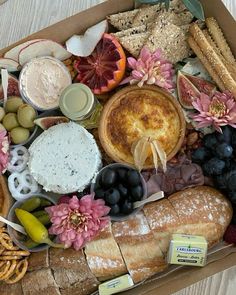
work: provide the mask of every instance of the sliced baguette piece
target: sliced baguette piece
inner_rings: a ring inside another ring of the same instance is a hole
[[[236,66],[235,59],[233,54],[224,36],[222,31],[217,22],[215,18],[211,17],[210,17],[206,19],[206,24],[209,31],[213,39],[217,45],[220,50],[222,55],[224,56],[226,60]]]
[[[1,216],[6,218],[11,207],[13,203],[13,199],[9,191],[6,178],[4,175],[0,175],[0,214]],[[0,222],[0,227],[4,224]]]
[[[223,82],[213,67],[204,54],[201,49],[196,42],[192,36],[189,36],[187,40],[188,42],[188,43],[193,51],[197,56],[203,65],[206,69],[213,80],[219,88],[223,92],[226,88]]]
[[[85,246],[85,251],[87,262],[92,272],[100,281],[104,281],[121,275],[127,273],[127,269],[124,262],[119,248],[113,236],[111,229],[111,223],[105,228],[104,228],[96,238]]]
[[[204,35],[202,31],[198,26],[197,24],[192,24],[190,27],[190,34],[191,34],[203,53],[206,57],[212,66],[215,70],[217,74],[223,82],[227,90],[229,90],[236,98],[236,83],[227,68],[221,60],[213,48],[209,43]]]
[[[108,22],[113,26],[119,30],[125,30],[132,27],[132,23],[134,18],[139,11],[139,9],[133,9],[135,10],[127,11],[111,15],[107,17]]]
[[[127,36],[119,38],[119,40],[122,46],[133,56],[137,58],[139,56],[140,52],[148,37],[150,33],[151,32],[146,32],[142,33],[136,34],[129,36]]]
[[[120,222],[114,222],[112,225],[112,229],[115,239],[119,246],[128,270],[132,278],[135,283],[141,282],[154,274],[163,270],[167,267],[167,265],[162,252],[158,244],[155,240],[152,232],[149,227],[148,223],[142,211],[124,221]]]
[[[162,49],[164,57],[172,63],[174,64],[177,62],[182,60],[190,55],[191,51],[189,46],[186,40],[187,39],[186,34],[186,28],[183,28],[170,23],[164,23],[160,21],[153,26],[152,31],[146,41],[144,45],[145,45],[153,52],[159,48]]]

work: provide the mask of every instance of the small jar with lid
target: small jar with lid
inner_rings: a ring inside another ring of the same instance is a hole
[[[89,87],[81,83],[75,83],[65,88],[60,97],[59,106],[62,113],[67,117],[74,121],[76,121],[81,125],[87,129],[96,128],[101,111],[102,107],[94,95]]]

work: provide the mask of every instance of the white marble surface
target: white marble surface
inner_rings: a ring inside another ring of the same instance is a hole
[[[105,0],[7,0],[4,4],[0,5],[0,48],[3,48],[19,40],[28,35],[63,19],[85,9],[104,1]],[[236,266],[219,273],[211,277],[207,278],[174,294],[176,295],[236,295]],[[223,0],[225,4],[234,16],[236,19],[236,0]],[[0,0],[0,4],[5,1],[6,0]],[[213,2],[215,0],[207,0]]]

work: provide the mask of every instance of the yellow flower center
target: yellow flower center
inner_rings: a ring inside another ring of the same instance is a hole
[[[69,217],[69,222],[71,226],[75,229],[79,230],[79,231],[83,230],[87,231],[87,224],[89,217],[81,213],[76,210],[70,214]]]
[[[224,116],[225,114],[227,109],[224,103],[219,100],[218,98],[214,97],[213,98],[211,102],[209,107],[209,111],[211,114],[212,115],[218,118]]]

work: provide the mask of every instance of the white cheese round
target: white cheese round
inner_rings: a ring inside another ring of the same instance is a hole
[[[101,155],[95,140],[91,134],[84,128],[76,123],[71,122],[69,123],[65,123],[54,126],[43,132],[32,144],[29,149],[30,156],[28,166],[32,175],[37,182],[42,185],[45,191],[51,191],[55,193],[64,194],[78,191],[81,192],[89,184],[96,174],[101,166]]]

